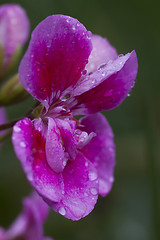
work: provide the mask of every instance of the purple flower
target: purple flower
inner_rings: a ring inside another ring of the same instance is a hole
[[[20,121],[14,126],[12,139],[15,151],[21,163],[28,180],[47,203],[56,211],[68,218],[73,220],[77,220],[85,216],[91,212],[97,200],[99,194],[105,196],[111,189],[114,180],[113,173],[115,162],[115,150],[112,130],[105,118],[99,111],[111,109],[119,105],[125,98],[133,86],[137,71],[137,59],[134,51],[124,56],[118,56],[115,49],[111,46],[107,40],[99,36],[93,35],[85,29],[83,25],[75,19],[67,16],[59,15],[55,15],[47,18],[39,24],[33,32],[28,50],[22,60],[19,69],[19,76],[21,81],[25,88],[31,95],[42,103],[44,107],[39,118],[32,121],[27,118]],[[78,121],[73,116],[78,115],[93,114],[83,118]]]
[[[6,4],[1,6],[0,7],[0,44],[3,50],[4,59],[3,60],[3,70],[7,68],[7,67],[10,62],[12,55],[14,54],[18,47],[20,47],[24,45],[28,37],[29,33],[29,21],[27,16],[23,8],[16,4]]]
[[[17,218],[8,230],[7,230],[0,228],[0,240],[13,240],[17,239],[24,240],[51,240],[51,238],[43,237],[43,223],[45,220],[48,214],[48,207],[46,203],[35,193],[31,195],[33,196],[28,197],[23,200],[23,208],[22,212]]]

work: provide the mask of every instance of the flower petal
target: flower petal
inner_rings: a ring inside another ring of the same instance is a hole
[[[113,138],[113,133],[111,128],[105,117],[102,114],[99,113],[85,117],[80,120],[80,122],[82,125],[81,129],[85,131],[89,134],[91,132],[95,132],[96,136],[81,150],[84,155],[93,163],[97,170],[99,182],[99,193],[103,196],[105,196],[111,189],[114,180],[113,173],[114,168],[115,164],[115,148]],[[95,174],[94,173],[90,175],[91,179],[95,177]]]
[[[89,176],[90,172],[95,172],[95,174],[97,174],[95,168],[92,163],[85,158],[84,155],[79,152],[78,152],[74,161],[69,161],[66,166],[66,167],[63,172],[64,186],[63,198],[62,199],[59,203],[55,203],[49,202],[49,204],[54,210],[68,218],[74,220],[78,220],[83,217],[84,217],[90,213],[93,209],[98,197],[98,183],[97,179],[91,179],[90,181]]]
[[[46,130],[41,119],[36,119],[32,122],[29,118],[24,118],[26,119],[21,120],[14,125],[12,139],[15,151],[17,156],[20,160],[24,171],[26,174],[28,181],[30,182],[40,195],[49,199],[52,199],[52,201],[59,201],[61,198],[63,186],[63,180],[61,174],[57,174],[50,168],[46,159],[46,153],[45,149],[46,143],[45,132]]]
[[[111,46],[108,40],[98,35],[93,35],[91,39],[93,48],[91,53],[89,57],[88,64],[87,64],[85,69],[86,69],[88,73],[92,73],[95,72],[100,65],[108,63],[109,60],[115,60],[118,56],[115,48]]]
[[[58,99],[64,90],[66,90],[64,94],[68,93],[66,89],[71,88],[77,83],[86,64],[91,51],[92,46],[91,41],[91,33],[86,30],[84,26],[75,19],[67,16],[59,15],[54,15],[48,17],[37,26],[33,32],[29,46],[29,47],[24,57],[21,62],[19,69],[19,73],[20,79],[26,90],[34,97],[40,101],[46,106],[51,105],[54,101]]]
[[[2,234],[0,233],[1,240],[14,239],[24,239],[31,240],[35,239],[40,240],[45,239],[43,236],[43,230],[42,226],[47,216],[48,212],[49,209],[47,205],[38,194],[34,193],[32,196],[28,197],[23,200],[23,208],[22,212],[13,223],[11,226],[7,231],[3,230]]]
[[[4,60],[4,64],[6,65],[8,61],[9,61],[11,56],[15,51],[17,47],[22,46],[24,45],[28,37],[29,33],[29,21],[27,16],[23,8],[16,4],[5,4],[0,7],[0,45],[1,43],[4,50],[5,59]]]
[[[84,114],[89,114],[97,112],[104,110],[108,110],[118,106],[126,97],[131,89],[134,85],[134,81],[136,77],[137,73],[138,64],[137,63],[137,59],[135,51],[134,51],[118,58],[114,61],[109,63],[105,66],[103,66],[97,71],[91,75],[87,77],[81,82],[76,87],[71,94],[71,98],[67,102],[68,106],[70,107],[75,115]]]

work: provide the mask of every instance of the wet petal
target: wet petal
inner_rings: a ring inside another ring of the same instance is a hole
[[[88,64],[87,64],[85,69],[86,69],[88,73],[92,73],[97,70],[97,69],[100,65],[108,63],[109,60],[115,60],[118,56],[116,50],[113,46],[111,46],[108,40],[98,35],[93,35],[91,39],[92,41],[92,47],[93,45],[92,51],[89,57]]]
[[[67,104],[72,110],[75,115],[84,114],[88,114],[111,109],[119,105],[126,97],[134,85],[135,77],[136,79],[138,65],[137,63],[137,59],[135,51],[132,52],[120,57],[114,61],[109,63],[105,67],[104,65],[97,71],[91,75],[87,77],[80,83],[76,87],[71,94],[71,99],[68,100]]]
[[[17,47],[22,46],[24,45],[28,37],[29,33],[29,21],[27,16],[23,8],[16,4],[5,4],[0,7],[0,43],[2,46],[4,50],[4,54],[5,58],[4,61],[4,65],[6,65],[12,55],[15,51]]]
[[[95,172],[95,174],[97,174],[95,168],[92,163],[85,158],[84,155],[79,152],[78,152],[74,161],[70,161],[68,162],[66,167],[63,172],[64,186],[63,198],[62,199],[59,203],[55,203],[49,202],[50,206],[56,211],[62,215],[70,219],[74,220],[78,220],[83,217],[84,217],[90,213],[93,209],[98,197],[98,183],[97,179],[90,179],[89,176],[90,172]]]
[[[33,32],[29,46],[29,47],[24,57],[21,62],[19,69],[19,73],[20,79],[22,83],[28,92],[34,97],[40,101],[46,106],[51,105],[54,101],[58,99],[64,90],[66,90],[64,94],[68,94],[66,89],[71,88],[77,83],[86,64],[92,48],[91,41],[91,33],[86,30],[84,26],[75,19],[67,16],[59,15],[54,15],[47,18],[39,24]]]
[[[103,196],[107,194],[111,189],[114,179],[113,174],[115,163],[115,148],[113,138],[113,133],[111,128],[105,117],[102,114],[98,113],[97,114],[91,115],[87,117],[82,118],[79,122],[83,125],[82,130],[86,131],[89,135],[90,132],[95,132],[96,136],[81,150],[85,156],[86,157],[93,163],[97,170],[99,183],[99,193]],[[89,177],[93,178],[96,177],[94,173]]]
[[[46,144],[46,135],[45,131],[46,131],[45,127],[41,119],[36,119],[32,122],[27,118],[26,118],[18,122],[17,122],[13,129],[12,141],[14,146],[14,149],[18,158],[20,159],[23,169],[26,174],[28,181],[30,182],[40,195],[49,199],[52,199],[52,201],[59,201],[61,198],[63,186],[63,180],[60,174],[55,173],[50,167],[46,159],[46,152],[45,148]]]

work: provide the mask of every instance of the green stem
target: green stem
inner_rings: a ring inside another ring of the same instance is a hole
[[[0,137],[0,143],[1,143],[5,140],[12,135],[12,129],[9,130],[2,135]]]
[[[13,121],[0,125],[0,131],[8,129],[13,127],[16,122],[20,120],[21,119],[18,119]]]

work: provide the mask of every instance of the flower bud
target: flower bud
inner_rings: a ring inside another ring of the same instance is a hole
[[[19,79],[18,74],[17,74],[14,76],[6,82],[5,83],[1,88],[0,91],[0,106],[4,106],[14,104],[20,102],[29,96],[28,91],[27,93],[23,86],[20,82]]]
[[[28,37],[29,33],[29,21],[27,16],[24,10],[19,5],[15,4],[5,4],[0,7],[0,78],[1,78],[9,72],[14,67],[17,62],[20,52],[21,49],[25,43]]]

